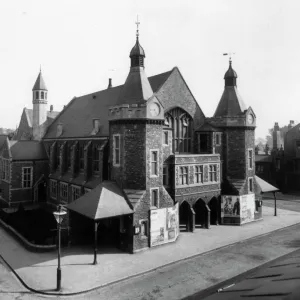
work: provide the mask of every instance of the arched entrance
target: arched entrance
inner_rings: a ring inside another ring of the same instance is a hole
[[[198,199],[194,206],[195,216],[195,223],[196,227],[207,228],[209,227],[209,209],[205,202],[200,198],[201,199]]]
[[[214,197],[209,201],[208,205],[210,209],[210,224],[213,225],[218,225],[219,221],[218,222],[219,214],[219,207],[218,203],[219,203],[217,198],[215,197]]]
[[[182,202],[179,208],[179,217],[180,231],[187,231],[185,232],[191,231],[191,233],[194,229],[194,215],[192,210],[189,204],[185,201],[183,202]]]

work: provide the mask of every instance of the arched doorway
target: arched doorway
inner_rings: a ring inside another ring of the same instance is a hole
[[[179,208],[179,215],[180,231],[189,231],[190,218],[191,210],[190,205],[185,201],[183,202],[182,202]]]
[[[210,213],[210,224],[213,225],[218,225],[219,222],[218,221],[219,210],[218,199],[215,197],[213,197],[208,204],[209,207],[211,212]]]
[[[195,222],[196,228],[198,227],[204,228],[208,227],[208,213],[209,213],[205,202],[200,198],[201,199],[198,199],[194,206],[195,216]]]

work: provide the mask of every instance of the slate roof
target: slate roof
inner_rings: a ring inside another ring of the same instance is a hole
[[[27,118],[29,128],[30,127],[32,127],[33,114],[33,110],[32,109],[24,108],[25,113]],[[47,111],[47,119],[51,119],[48,121],[51,121],[61,112],[55,111]]]
[[[38,141],[25,141],[27,140],[14,141],[10,140],[12,141],[8,141],[8,144],[12,159],[15,160],[44,160],[48,159],[48,157],[44,147],[42,143]]]
[[[37,78],[32,90],[34,91],[35,90],[44,90],[48,91],[43,78],[41,71],[40,72]]]
[[[243,113],[247,109],[246,105],[239,94],[236,86],[225,86],[225,88],[214,115],[214,117],[231,116],[235,116]]]
[[[124,191],[134,210],[136,210],[135,209],[137,205],[145,194],[147,192],[144,190],[139,190],[125,189]]]
[[[132,209],[125,198],[121,188],[115,182],[109,181],[104,181],[91,191],[85,194],[73,202],[67,205],[67,209],[74,211],[91,219],[96,221],[97,220],[111,217],[125,215],[134,213]]]
[[[97,118],[100,119],[100,130],[96,136],[109,136],[108,107],[117,105],[121,91],[122,91],[123,85],[118,86],[75,98],[68,104],[66,108],[62,111],[48,128],[44,138],[52,138],[56,139],[56,126],[59,122],[63,124],[63,132],[60,138],[70,137],[72,138],[90,136],[93,129],[93,118]],[[172,73],[174,69],[170,71],[147,78],[154,93],[156,93]]]

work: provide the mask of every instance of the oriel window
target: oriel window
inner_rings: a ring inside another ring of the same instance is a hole
[[[182,185],[188,184],[188,167],[180,167],[179,170],[179,177],[180,181],[179,184]]]

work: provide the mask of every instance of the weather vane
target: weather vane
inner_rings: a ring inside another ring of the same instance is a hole
[[[138,39],[139,36],[139,27],[140,23],[138,18],[138,14],[137,16],[137,20],[135,24],[137,25],[137,30],[136,35]]]
[[[231,64],[232,59],[231,61],[231,56],[235,54],[236,53],[230,52],[226,53],[223,53],[224,56],[228,55],[229,57],[229,61]]]

